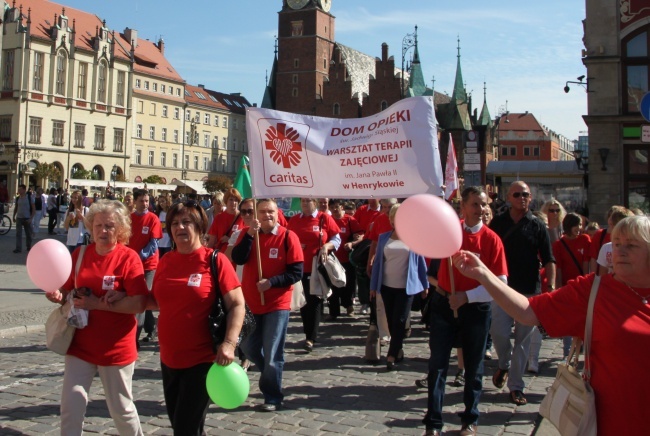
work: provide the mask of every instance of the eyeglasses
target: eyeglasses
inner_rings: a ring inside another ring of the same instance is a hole
[[[560,209],[548,209],[548,212],[551,213],[559,213],[560,211]]]
[[[512,194],[513,198],[518,198],[521,196],[525,198],[531,197],[530,196],[530,192],[523,191],[525,192],[515,192]]]
[[[254,213],[254,209],[252,208],[248,209],[241,209],[240,212],[243,215],[252,215]]]

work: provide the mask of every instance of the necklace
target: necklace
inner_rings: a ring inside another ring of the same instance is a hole
[[[647,296],[645,297],[641,295],[636,291],[628,284],[625,282],[623,282],[628,288],[630,290],[640,298],[642,303],[644,304],[648,304],[648,298]]]

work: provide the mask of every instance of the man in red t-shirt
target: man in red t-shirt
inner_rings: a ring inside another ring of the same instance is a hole
[[[301,280],[303,269],[303,252],[297,235],[278,224],[278,207],[274,200],[264,199],[257,203],[257,217],[249,228],[243,229],[235,246],[232,251],[232,258],[238,265],[244,265],[242,285],[245,299],[255,317],[256,328],[241,345],[246,355],[259,369],[261,373],[259,387],[264,397],[264,404],[259,408],[265,412],[272,412],[281,408],[284,396],[282,390],[282,377],[284,361],[284,349],[290,310],[293,284]],[[259,277],[257,251],[252,247],[256,232],[259,236],[262,277]],[[260,300],[263,292],[265,302]]]
[[[443,424],[442,414],[445,386],[445,377],[448,369],[450,352],[457,335],[460,334],[465,365],[464,412],[460,413],[462,424],[461,434],[476,434],[477,423],[479,415],[478,405],[482,389],[483,361],[491,317],[491,298],[486,289],[477,281],[463,276],[457,269],[453,269],[455,294],[451,294],[449,259],[442,259],[438,273],[438,284],[430,301],[431,318],[430,335],[430,353],[428,379],[428,409],[424,419],[427,430],[442,430]],[[507,280],[507,264],[503,245],[498,235],[484,225],[481,218],[488,206],[487,197],[482,187],[466,187],[462,192],[461,211],[464,219],[461,223],[464,231],[461,249],[470,251],[478,255],[488,268],[503,281]],[[453,312],[457,311],[457,319]]]
[[[380,208],[379,199],[373,198],[368,200],[367,204],[360,206],[356,211],[353,216],[358,222],[364,232],[367,232],[369,227],[372,222],[381,212]]]
[[[148,288],[151,290],[153,279],[158,263],[159,258],[158,249],[158,240],[162,238],[162,227],[156,214],[149,211],[149,194],[147,190],[137,189],[133,191],[134,207],[134,211],[131,215],[132,227],[132,231],[128,246],[137,253],[142,261]],[[147,342],[152,340],[156,321],[152,311],[148,310],[145,313],[136,315],[138,322],[138,330],[136,336],[136,340],[139,344],[139,339],[143,326],[147,335],[143,340]]]
[[[325,321],[334,321],[341,314],[341,306],[345,307],[348,315],[354,314],[353,302],[353,298],[356,287],[356,272],[354,267],[350,262],[348,254],[362,239],[362,235],[363,231],[354,217],[346,214],[344,208],[343,200],[333,199],[329,201],[329,208],[336,223],[339,227],[340,231],[341,243],[340,247],[336,250],[335,254],[345,271],[346,277],[346,282],[345,286],[340,288],[332,286],[332,295],[328,298],[329,310],[329,316]]]

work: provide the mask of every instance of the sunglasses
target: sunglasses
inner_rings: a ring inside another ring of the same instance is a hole
[[[521,196],[525,198],[531,197],[530,196],[530,192],[525,192],[525,191],[523,192],[515,192],[512,194],[513,198],[518,198]]]
[[[198,208],[198,203],[194,200],[187,200],[182,203],[184,207],[197,208]]]
[[[560,211],[560,209],[548,209],[548,212],[551,213],[559,213]]]
[[[252,208],[248,209],[241,209],[240,212],[243,215],[252,215],[254,213],[254,209]]]

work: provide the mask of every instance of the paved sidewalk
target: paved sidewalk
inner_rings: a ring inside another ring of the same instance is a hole
[[[323,323],[321,340],[311,355],[303,351],[300,317],[296,314],[291,316],[287,346],[284,386],[286,397],[284,411],[272,414],[257,412],[254,407],[263,402],[257,386],[259,375],[253,367],[250,373],[251,393],[244,405],[231,412],[211,406],[206,424],[208,434],[230,435],[242,434],[269,435],[300,434],[311,435],[342,434],[365,436],[388,434],[418,435],[425,433],[421,422],[426,406],[426,391],[415,387],[415,381],[425,375],[428,355],[428,335],[417,322],[420,316],[413,312],[413,335],[405,341],[405,360],[397,372],[387,372],[385,366],[367,364],[363,359],[368,319],[366,315],[353,318],[342,316],[337,323]],[[34,289],[25,272],[26,254],[11,254],[16,235],[12,232],[0,238],[0,375],[0,435],[38,435],[59,433],[59,402],[63,371],[63,358],[47,350],[44,345],[43,322],[54,306],[44,298],[42,291]],[[542,349],[540,375],[526,377],[528,405],[517,407],[509,402],[507,393],[492,387],[491,377],[496,368],[496,360],[486,361],[485,389],[480,407],[479,433],[487,435],[558,435],[554,428],[539,419],[538,407],[555,374],[555,364],[561,359],[562,345],[560,340],[545,340]],[[136,367],[132,388],[145,434],[172,434],[164,407],[157,343],[144,343]],[[101,384],[96,377],[92,388],[85,427],[85,433],[116,434],[105,404]],[[461,425],[456,413],[462,410],[462,389],[451,386],[456,369],[456,359],[452,357],[445,401],[446,432],[456,434]],[[42,228],[40,238],[46,237]]]

